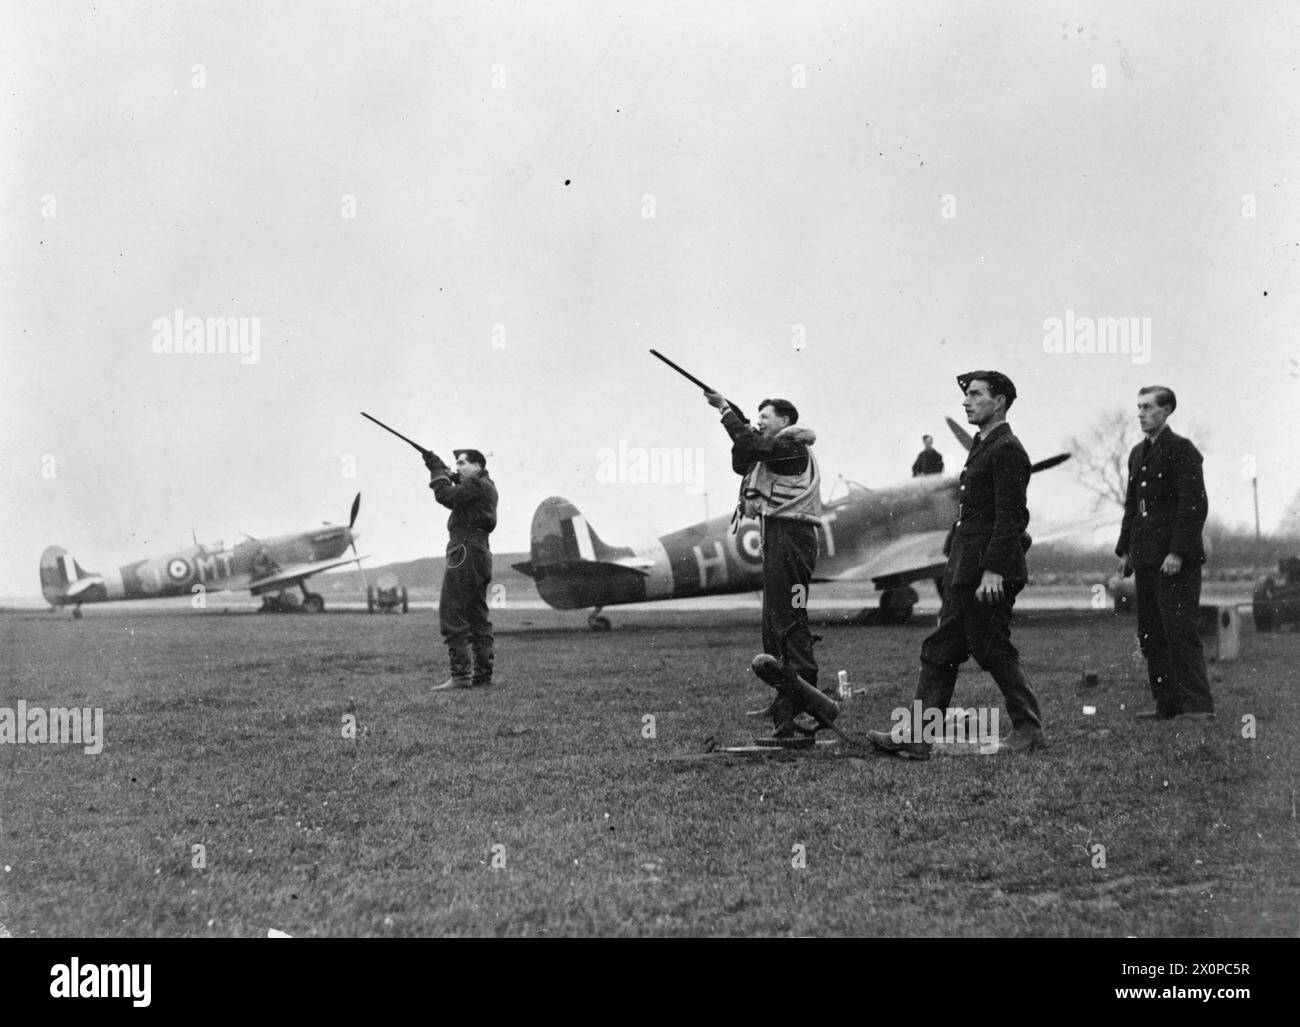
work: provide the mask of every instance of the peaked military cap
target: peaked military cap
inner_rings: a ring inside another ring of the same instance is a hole
[[[1008,407],[1015,400],[1017,393],[1015,386],[1007,376],[998,371],[986,370],[977,370],[958,375],[956,380],[962,392],[966,392],[972,380],[982,380],[988,382],[991,387],[990,391],[1006,395]]]

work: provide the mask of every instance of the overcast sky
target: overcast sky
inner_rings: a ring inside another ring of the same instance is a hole
[[[822,472],[880,486],[905,477],[926,431],[953,466],[961,459],[942,417],[961,417],[955,374],[990,365],[1013,377],[1021,393],[1009,420],[1036,460],[1154,381],[1177,389],[1173,426],[1204,425],[1211,513],[1238,524],[1254,518],[1242,461],[1255,458],[1266,532],[1300,486],[1296,273],[1300,244],[1297,204],[1297,4],[969,3],[337,3],[3,4],[0,216],[0,481],[0,596],[36,594],[39,551],[58,542],[96,571],[189,542],[288,531],[346,518],[353,492],[362,491],[361,548],[381,561],[441,553],[447,535],[417,455],[357,416],[365,408],[449,458],[452,446],[484,449],[502,496],[496,551],[526,550],[532,509],[547,495],[568,496],[610,543],[674,529],[704,515],[704,499],[686,483],[643,485],[597,480],[602,448],[701,447],[711,514],[735,501],[725,434],[697,392],[647,355],[656,346],[751,410],[763,395],[788,396],[817,433]],[[158,354],[156,320],[184,317],[260,319],[258,362],[227,354]],[[1090,318],[1149,318],[1150,355],[1045,353],[1045,321]],[[1029,497],[1036,520],[1065,518],[1089,506],[1066,466],[1036,477]]]

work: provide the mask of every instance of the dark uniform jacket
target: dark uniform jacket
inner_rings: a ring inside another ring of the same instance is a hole
[[[733,407],[729,407],[722,416],[722,423],[732,440],[732,463],[734,472],[744,477],[758,461],[765,463],[772,472],[779,475],[801,475],[807,468],[809,457],[807,444],[788,434],[767,438],[756,428],[750,425],[745,416]]]
[[[1202,456],[1191,442],[1165,426],[1148,449],[1146,440],[1134,447],[1129,456],[1129,475],[1124,516],[1116,552],[1119,557],[1129,556],[1135,569],[1159,568],[1167,555],[1174,554],[1197,566],[1206,561],[1201,534],[1209,507],[1203,479]]]
[[[458,476],[447,473],[435,474],[429,486],[434,492],[437,502],[451,510],[447,525],[452,543],[475,539],[486,542],[487,537],[496,526],[498,494],[494,484],[485,471],[474,477],[460,480]]]
[[[921,451],[912,465],[912,476],[940,474],[944,471],[943,456],[935,449]]]
[[[980,437],[970,451],[960,479],[958,494],[958,515],[943,549],[950,559],[945,577],[951,585],[978,585],[985,569],[999,574],[1009,582],[1024,582],[1028,579],[1025,553],[1031,541],[1026,531],[1030,518],[1027,506],[1027,488],[1031,473],[1027,453],[1006,423],[1002,422]]]

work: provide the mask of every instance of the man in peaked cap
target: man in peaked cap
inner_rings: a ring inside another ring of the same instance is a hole
[[[491,686],[494,658],[494,642],[486,595],[492,572],[492,561],[488,537],[496,526],[498,491],[487,473],[485,456],[477,449],[455,449],[456,473],[452,473],[436,454],[428,453],[424,461],[431,474],[430,486],[438,503],[452,510],[447,523],[449,535],[439,609],[441,632],[448,650],[451,677],[433,690]]]
[[[999,751],[1027,751],[1045,746],[1038,701],[1028,682],[1009,633],[1014,600],[1027,582],[1028,514],[1026,499],[1032,464],[1004,418],[1017,393],[1013,382],[1001,372],[981,370],[957,376],[968,422],[978,428],[959,482],[957,517],[943,549],[948,560],[943,580],[943,598],[938,627],[923,641],[919,679],[915,696],[926,722],[942,724],[955,687],[959,667],[970,655],[993,677],[1002,694],[1014,729],[999,745]],[[912,724],[896,723],[892,731],[871,731],[867,737],[879,748],[906,758],[929,759],[932,739],[917,737],[915,717]]]

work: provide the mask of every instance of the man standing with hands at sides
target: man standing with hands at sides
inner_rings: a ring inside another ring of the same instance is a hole
[[[491,686],[494,658],[494,640],[485,597],[493,568],[488,537],[496,525],[498,493],[487,472],[484,454],[474,449],[456,449],[456,473],[452,473],[436,454],[426,453],[424,461],[431,474],[430,486],[438,503],[452,510],[447,523],[449,535],[439,608],[441,632],[448,650],[451,677],[432,691]]]
[[[1026,678],[1010,634],[1013,604],[1028,579],[1025,552],[1029,545],[1026,497],[1032,468],[1026,452],[1005,421],[1006,413],[1018,394],[1011,380],[998,371],[974,371],[957,377],[968,422],[978,428],[959,482],[957,517],[944,548],[948,556],[938,628],[922,642],[920,675],[914,699],[921,704],[922,716],[888,731],[869,731],[868,738],[876,747],[904,758],[928,760],[933,742],[915,736],[925,722],[942,724],[955,687],[959,666],[971,655],[994,679],[1003,696],[1014,731],[999,743],[999,751],[1024,752],[1046,746],[1038,701]]]
[[[912,466],[912,477],[942,474],[944,469],[943,457],[933,446],[933,437],[929,435],[923,435],[923,449],[918,455]]]
[[[1139,719],[1162,720],[1178,717],[1213,718],[1214,707],[1197,626],[1204,554],[1202,531],[1209,507],[1202,472],[1202,455],[1189,440],[1174,433],[1165,423],[1176,407],[1174,391],[1162,386],[1149,386],[1138,392],[1138,420],[1146,438],[1130,451],[1125,513],[1116,550],[1122,575],[1136,574],[1137,624],[1140,648],[1147,660],[1149,683],[1156,708],[1135,714]]]
[[[816,689],[819,669],[813,652],[814,640],[808,625],[807,596],[818,553],[817,527],[822,513],[819,469],[810,447],[817,441],[815,431],[797,424],[799,415],[794,405],[785,399],[764,399],[759,406],[758,425],[754,426],[718,392],[705,391],[705,399],[722,414],[722,424],[732,440],[732,469],[743,478],[737,516],[758,517],[762,525],[763,593],[762,635],[764,652],[780,660],[783,656],[788,667]],[[778,739],[794,736],[793,719],[800,711],[780,695],[765,709],[753,712],[772,715]]]

